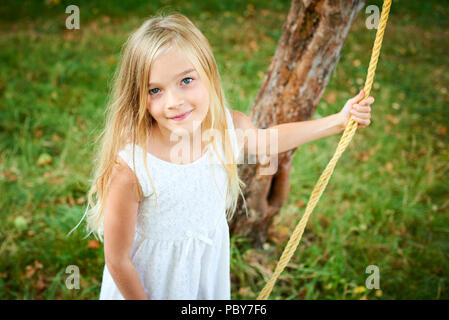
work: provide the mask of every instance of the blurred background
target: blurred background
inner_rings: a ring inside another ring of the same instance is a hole
[[[92,237],[84,239],[84,224],[68,237],[67,233],[78,223],[87,205],[86,196],[91,180],[94,141],[104,125],[104,112],[113,73],[117,64],[121,47],[129,34],[149,16],[165,9],[185,14],[199,27],[211,43],[231,107],[248,114],[276,48],[291,1],[162,1],[114,0],[76,1],[41,0],[37,1],[2,1],[0,9],[0,299],[98,299],[104,263],[103,245]],[[371,93],[374,99],[371,127],[359,131],[340,160],[327,188],[309,221],[301,242],[292,260],[277,282],[269,299],[449,299],[449,293],[449,174],[448,126],[449,122],[449,7],[447,1],[394,0]],[[340,136],[334,136],[301,146],[296,152],[291,175],[291,192],[288,201],[270,228],[268,241],[261,250],[252,249],[239,235],[231,238],[232,299],[255,299],[273,270],[291,233],[303,214],[313,187],[335,151]],[[314,116],[321,117],[340,111],[345,101],[363,88],[376,30],[366,29],[367,5],[382,6],[382,1],[367,0],[350,30],[340,58]],[[66,7],[73,4],[80,8],[80,30],[66,29]],[[380,274],[379,289],[368,289],[365,285],[368,265],[378,266]],[[69,265],[78,266],[80,274],[80,288],[69,290],[66,285]]]

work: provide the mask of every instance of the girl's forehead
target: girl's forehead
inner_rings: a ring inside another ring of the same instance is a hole
[[[156,67],[165,68],[173,68],[180,67],[184,65],[191,65],[191,64],[185,52],[176,47],[170,47],[163,49],[157,54],[152,63],[152,66]]]
[[[195,68],[186,56],[186,55],[181,52],[177,49],[170,49],[160,53],[152,63],[151,62],[149,77],[151,82],[159,82],[163,80],[171,80],[182,75],[192,72],[196,72]]]

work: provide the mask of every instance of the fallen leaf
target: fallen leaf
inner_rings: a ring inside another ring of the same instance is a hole
[[[37,163],[38,165],[43,166],[47,165],[52,163],[52,156],[47,153],[42,153],[39,157]]]
[[[27,278],[31,278],[34,274],[36,270],[30,265],[27,265],[26,268],[26,272],[25,277]]]
[[[368,161],[370,156],[367,152],[363,152],[363,151],[357,154],[359,155],[356,156],[359,160],[364,161]]]
[[[390,171],[393,169],[393,164],[391,162],[387,162],[389,163],[386,163],[386,168],[389,172]]]
[[[330,223],[331,223],[329,218],[324,216],[320,216],[319,221],[319,222],[321,226],[321,227],[325,229],[329,227]]]
[[[256,41],[252,40],[249,44],[249,45],[253,51],[257,51],[255,52],[259,51],[259,46],[258,46]]]
[[[78,204],[82,204],[86,201],[84,197],[81,197],[77,199],[76,202]]]
[[[360,66],[361,63],[360,60],[356,59],[357,60],[354,60],[352,64],[354,64],[352,65],[356,67]]]
[[[44,290],[48,285],[47,284],[45,281],[44,275],[40,273],[38,276],[38,280],[36,284],[36,288],[40,291]]]
[[[356,294],[362,293],[365,292],[366,288],[363,286],[356,286],[358,287],[354,288],[353,293]]]
[[[265,265],[266,263],[266,259],[265,255],[262,254],[257,252],[253,249],[248,249],[243,255],[243,259],[248,263],[255,263]]]
[[[391,114],[387,114],[387,117],[388,121],[389,121],[394,124],[396,125],[399,121],[399,118],[397,117],[392,116]]]
[[[239,292],[240,296],[244,297],[247,296],[248,293],[250,289],[249,287],[243,287],[239,289]]]
[[[100,244],[98,240],[94,239],[90,240],[89,240],[88,244],[88,248],[94,250],[99,248],[100,246]]]
[[[305,203],[300,201],[298,201],[297,200],[296,205],[298,208],[303,208],[305,205]]]
[[[40,129],[38,129],[34,131],[34,136],[38,138],[41,137],[42,137],[43,133],[44,132]]]
[[[34,260],[34,264],[37,269],[42,269],[43,267],[43,266],[38,260]]]
[[[111,66],[113,66],[115,63],[116,62],[116,58],[114,57],[110,57],[108,60],[108,64]]]
[[[68,204],[70,205],[68,206],[73,206],[75,205],[75,201],[73,197],[72,196],[68,196],[66,199]]]
[[[290,232],[288,228],[284,226],[280,226],[280,227],[273,228],[269,228],[268,236],[270,240],[277,244],[282,244],[286,242],[289,238],[290,236]]]
[[[447,128],[442,126],[437,126],[436,130],[438,134],[444,137],[445,135],[446,137],[447,132]]]
[[[52,184],[61,184],[59,183],[63,182],[64,178],[62,177],[58,177],[60,178],[57,178],[49,180],[49,183]]]
[[[109,16],[103,16],[102,18],[102,22],[105,23],[109,23],[111,19],[110,18]]]
[[[18,176],[14,173],[10,171],[6,170],[3,170],[3,175],[6,179],[7,180],[11,182],[16,181],[18,178]]]

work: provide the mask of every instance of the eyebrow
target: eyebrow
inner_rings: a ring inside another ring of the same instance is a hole
[[[193,69],[189,69],[187,70],[182,72],[175,76],[175,78],[176,78],[189,73],[197,70]],[[149,83],[149,86],[155,85],[159,85],[158,84],[153,82],[154,83]]]

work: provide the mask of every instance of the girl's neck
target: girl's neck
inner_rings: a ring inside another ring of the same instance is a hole
[[[159,143],[167,147],[173,147],[180,144],[183,145],[193,145],[194,138],[201,139],[201,135],[202,129],[198,128],[195,132],[183,135],[179,134],[174,134],[170,131],[166,129],[161,129],[157,123],[153,124],[150,134],[150,137],[159,141]],[[170,140],[170,135],[173,135],[172,139],[175,138],[174,140]]]
[[[157,123],[153,123],[150,133],[149,138],[149,149],[152,154],[158,156],[163,159],[168,159],[172,148],[176,146],[178,150],[179,149],[186,150],[190,150],[190,159],[185,159],[187,163],[195,161],[204,154],[204,151],[208,145],[207,141],[203,143],[201,134],[202,130],[202,125],[195,132],[185,136],[177,136],[177,140],[170,141],[170,135],[173,134],[169,131],[161,130]],[[193,150],[196,148],[197,150]]]

